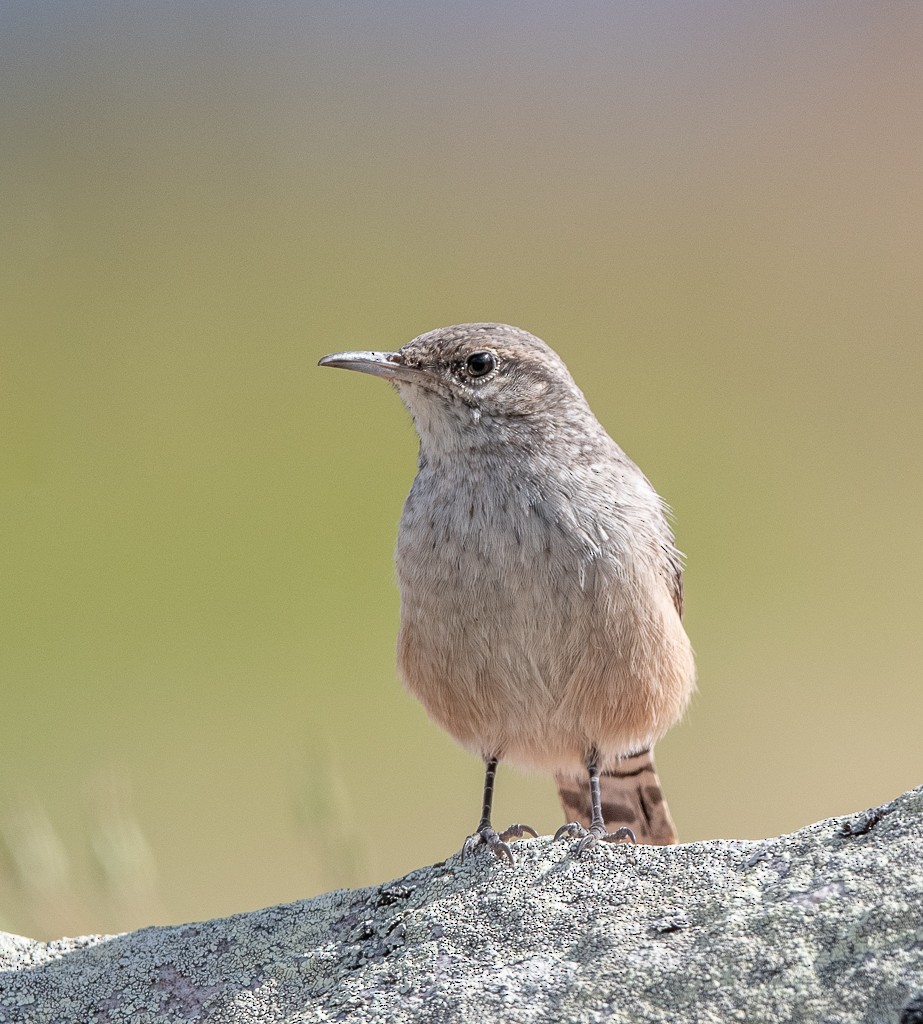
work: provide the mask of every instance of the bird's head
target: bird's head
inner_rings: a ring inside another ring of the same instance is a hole
[[[420,335],[395,352],[355,351],[335,353],[321,358],[319,365],[356,370],[385,378],[395,386],[414,419],[424,448],[431,451],[531,438],[578,416],[591,415],[580,391],[560,357],[542,341],[520,328],[494,323],[473,323],[442,328]]]

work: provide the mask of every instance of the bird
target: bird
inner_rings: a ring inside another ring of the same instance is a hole
[[[653,760],[653,745],[683,716],[696,685],[694,654],[683,624],[683,558],[675,544],[668,508],[645,476],[603,428],[557,352],[522,328],[498,323],[468,323],[427,331],[395,351],[345,351],[323,356],[318,365],[377,375],[392,384],[412,417],[419,439],[418,469],[400,518],[395,556],[401,603],[396,663],[404,683],[436,723],[485,763],[481,821],[462,847],[463,858],[481,846],[513,864],[511,840],[538,833],[519,822],[498,833],[491,822],[495,779],[499,763],[553,775],[566,820],[554,837],[577,839],[576,856],[602,842],[674,843],[677,836]]]

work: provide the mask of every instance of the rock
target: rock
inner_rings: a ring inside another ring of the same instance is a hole
[[[86,1022],[265,1022],[389,1021],[454,1022],[784,1022],[915,1022],[923,1018],[923,787],[879,808],[848,819],[825,820],[792,835],[758,842],[712,841],[665,848],[603,845],[575,860],[572,843],[544,838],[517,843],[514,869],[482,853],[462,864],[458,856],[377,888],[335,892],[306,901],[202,923],[40,943],[13,936],[0,936],[0,1023],[79,1024]]]

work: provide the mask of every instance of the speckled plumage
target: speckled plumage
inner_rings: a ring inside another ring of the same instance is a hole
[[[391,378],[412,416],[420,438],[419,470],[403,510],[395,553],[402,605],[397,664],[407,685],[434,718],[462,744],[482,756],[556,774],[563,791],[586,772],[587,759],[596,751],[600,769],[617,771],[624,758],[649,748],[682,715],[694,686],[693,655],[682,624],[681,566],[663,504],[647,479],[602,428],[561,359],[547,345],[521,329],[499,324],[464,324],[423,334],[395,353],[375,356],[375,364],[354,367]],[[465,360],[487,353],[497,365],[483,376],[472,377]],[[656,801],[657,779],[646,780]]]

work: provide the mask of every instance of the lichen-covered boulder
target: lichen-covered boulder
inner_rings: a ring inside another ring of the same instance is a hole
[[[79,1024],[86,1022],[319,1022],[334,1021],[507,1022],[792,1022],[921,1024],[923,1018],[923,924],[923,792],[922,788],[856,817],[823,821],[795,834],[758,842],[712,841],[673,847],[600,846],[576,860],[571,843],[537,839],[516,844],[517,864],[511,868],[487,855],[446,861],[376,888],[336,892],[305,901],[204,923],[44,943],[0,935],[0,1023]]]

